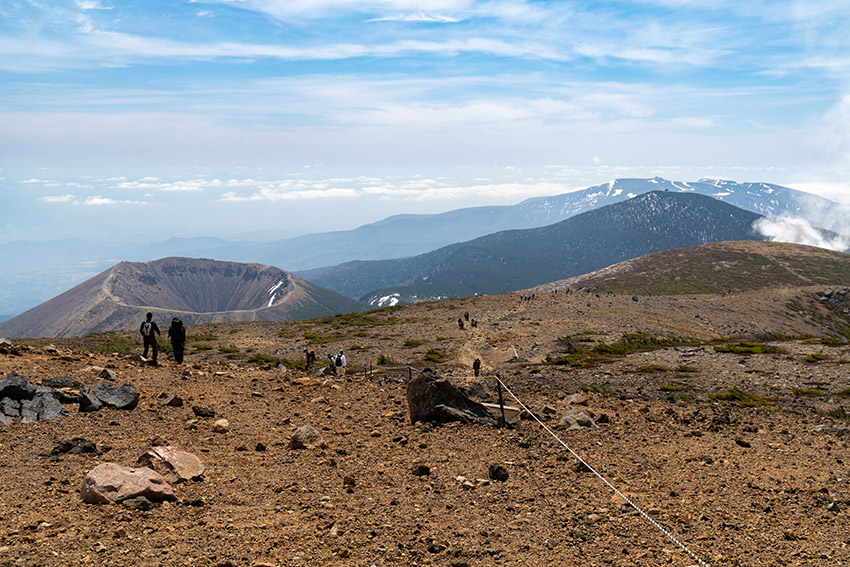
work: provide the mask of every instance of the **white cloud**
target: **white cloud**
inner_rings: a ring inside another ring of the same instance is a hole
[[[83,10],[94,10],[98,9],[103,10],[111,10],[111,7],[102,6],[98,0],[74,0],[77,7]]]
[[[124,205],[146,205],[147,203],[143,201],[117,200],[100,196],[88,196],[82,203],[83,205],[92,206],[101,206]]]
[[[801,218],[793,217],[783,217],[769,218],[765,217],[757,220],[753,224],[753,230],[772,241],[785,242],[809,245],[832,250],[845,251],[850,247],[850,242],[845,236],[837,236],[833,238],[825,237],[807,221]]]
[[[66,195],[50,196],[45,196],[40,198],[40,200],[49,203],[66,203],[71,202],[75,199],[75,195],[67,194]]]

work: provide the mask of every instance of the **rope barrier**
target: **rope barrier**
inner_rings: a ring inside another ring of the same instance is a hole
[[[687,553],[691,558],[699,563],[703,567],[709,567],[709,565],[689,549],[674,536],[651,517],[633,502],[598,472],[561,439],[528,408],[507,386],[497,375],[496,380],[513,398],[521,407],[525,411],[561,445],[571,453],[585,468],[591,472],[613,491],[617,495],[638,512],[643,518],[660,531],[670,540]]]

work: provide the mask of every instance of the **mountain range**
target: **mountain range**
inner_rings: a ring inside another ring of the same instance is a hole
[[[136,243],[118,246],[75,239],[46,242],[17,241],[4,243],[0,248],[0,264],[14,268],[0,273],[0,320],[18,313],[66,290],[120,261],[146,261],[169,256],[206,257],[229,261],[262,263],[298,272],[358,260],[376,260],[413,257],[445,246],[501,231],[547,226],[584,212],[656,190],[678,193],[707,195],[749,211],[768,216],[791,215],[801,217],[820,227],[826,213],[841,209],[836,203],[814,195],[767,183],[738,183],[731,181],[703,179],[697,182],[671,181],[655,177],[651,179],[620,179],[582,190],[549,197],[532,198],[512,206],[481,206],[428,215],[398,215],[351,230],[319,233],[271,241],[231,241],[216,237],[174,238],[158,242]]]
[[[322,288],[275,267],[257,264],[244,264],[192,258],[166,258],[149,262],[121,262],[52,299],[0,324],[0,335],[21,337],[62,337],[81,336],[94,332],[137,328],[149,310],[162,324],[177,316],[186,324],[194,324],[227,321],[280,321],[306,319],[362,310],[363,305],[354,300]]]
[[[759,215],[699,194],[656,191],[589,211],[546,227],[500,232],[410,258],[363,262],[350,262],[328,269],[303,272],[303,276],[316,284],[375,305],[478,294],[504,293],[593,271],[622,261],[658,251],[725,240],[759,240],[759,236],[753,232],[752,225]]]

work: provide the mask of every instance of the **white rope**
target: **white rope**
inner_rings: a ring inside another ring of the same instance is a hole
[[[561,439],[528,408],[504,383],[497,375],[496,379],[499,383],[528,414],[536,421],[555,439],[575,457],[585,468],[593,473],[597,477],[621,498],[636,510],[637,510],[642,517],[658,529],[669,539],[688,554],[691,558],[698,562],[702,567],[710,567],[707,563],[690,550],[667,530],[659,524],[627,497],[610,482],[592,467]]]

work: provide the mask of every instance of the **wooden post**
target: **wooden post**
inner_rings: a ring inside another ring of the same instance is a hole
[[[502,389],[501,384],[500,377],[497,373],[496,386],[497,384],[498,398],[501,415],[500,420],[500,427],[505,428],[506,424],[504,407]]]

